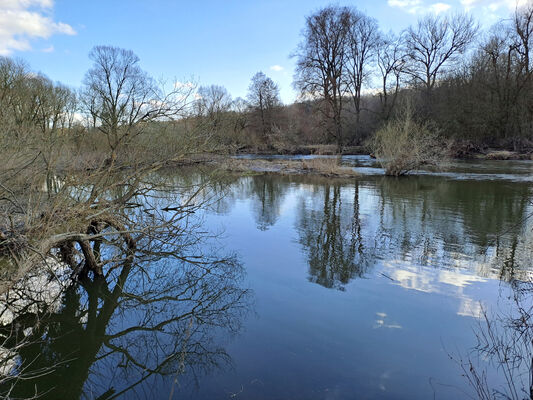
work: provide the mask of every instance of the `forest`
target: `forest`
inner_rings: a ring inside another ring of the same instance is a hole
[[[0,57],[0,120],[4,145],[13,140],[61,137],[86,155],[110,149],[114,158],[122,143],[133,149],[148,144],[153,155],[176,148],[171,145],[185,136],[202,137],[202,151],[288,153],[317,152],[345,153],[372,152],[374,134],[392,122],[409,117],[413,122],[423,124],[431,133],[431,140],[436,141],[453,157],[470,157],[492,149],[518,152],[527,158],[533,147],[533,93],[531,49],[533,41],[533,6],[530,2],[490,28],[484,29],[468,14],[429,14],[399,33],[383,32],[375,19],[354,8],[329,5],[308,16],[298,44],[291,55],[297,64],[293,84],[299,95],[295,104],[282,104],[278,85],[261,71],[251,78],[247,98],[235,98],[221,85],[201,85],[196,82],[163,82],[152,79],[140,66],[141,62],[134,52],[110,46],[96,46],[89,55],[95,66],[86,73],[81,89],[54,82],[31,68],[23,60]]]

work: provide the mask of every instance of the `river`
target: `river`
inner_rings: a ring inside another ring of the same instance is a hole
[[[201,254],[208,262],[196,265],[171,256],[148,259],[115,273],[116,285],[101,282],[51,289],[45,297],[35,286],[41,285],[38,275],[17,289],[25,293],[21,305],[1,314],[4,334],[18,324],[25,327],[28,344],[8,334],[0,353],[10,360],[3,373],[31,373],[13,386],[13,397],[27,397],[38,391],[44,398],[279,399],[457,399],[475,395],[462,373],[459,360],[473,357],[477,329],[483,324],[484,309],[492,315],[512,308],[513,282],[530,281],[533,275],[533,222],[528,217],[533,211],[533,161],[453,162],[443,171],[429,171],[402,178],[385,177],[375,161],[365,156],[344,157],[343,163],[361,172],[360,178],[339,180],[312,176],[283,176],[274,174],[232,175],[213,181],[205,191],[210,202],[190,220],[203,240],[184,239],[187,254]],[[165,171],[158,178],[177,190],[203,179],[209,171]],[[504,387],[504,376],[482,357],[476,363],[494,387]],[[14,302],[15,290],[1,300],[5,303]],[[164,205],[176,200],[162,196]],[[38,294],[37,307],[30,300]]]

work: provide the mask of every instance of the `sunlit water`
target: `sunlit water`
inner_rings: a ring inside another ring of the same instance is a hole
[[[411,171],[409,175],[426,175],[437,176],[459,180],[504,180],[522,182],[533,182],[533,162],[526,160],[513,160],[509,161],[497,160],[451,160],[444,163],[438,169],[428,170]],[[342,157],[342,165],[351,167],[356,171],[363,175],[384,175],[384,170],[380,165],[379,161],[367,155],[351,155]],[[297,155],[293,156],[282,155],[260,156],[244,154],[234,158],[255,159],[259,158],[272,161],[283,160],[303,160],[315,158],[335,158],[336,156]]]
[[[511,293],[509,281],[530,279],[533,269],[532,207],[531,162],[455,163],[446,172],[429,173],[398,179],[381,176],[378,166],[368,157],[347,157],[343,162],[368,173],[355,180],[335,180],[317,177],[264,175],[231,178],[223,184],[225,196],[203,212],[201,229],[222,234],[208,245],[235,254],[237,260],[207,274],[170,258],[149,265],[149,272],[132,274],[125,278],[124,291],[95,302],[92,320],[88,293],[68,292],[54,318],[44,320],[38,331],[43,340],[15,359],[19,368],[44,368],[46,363],[65,363],[45,376],[17,383],[15,394],[28,397],[36,388],[49,390],[43,398],[81,398],[270,399],[436,399],[465,398],[473,394],[454,359],[467,356],[475,343],[474,331],[483,310],[505,310]],[[181,172],[165,171],[164,179],[182,183]],[[490,382],[504,382],[494,369],[488,368]]]

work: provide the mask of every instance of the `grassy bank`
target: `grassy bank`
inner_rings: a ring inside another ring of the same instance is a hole
[[[340,166],[340,158],[315,158],[307,160],[273,160],[251,159],[236,159],[235,158],[220,158],[214,162],[217,167],[224,170],[238,172],[247,174],[254,173],[272,173],[284,175],[314,175],[326,177],[345,178],[353,178],[358,176],[359,174],[351,168]]]

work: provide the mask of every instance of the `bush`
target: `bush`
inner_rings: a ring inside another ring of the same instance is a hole
[[[444,159],[446,154],[445,147],[437,134],[430,128],[429,124],[418,123],[413,117],[412,113],[408,110],[404,114],[389,122],[377,131],[371,143],[372,151],[385,170],[386,175],[397,176],[404,175],[425,165],[439,166]]]

